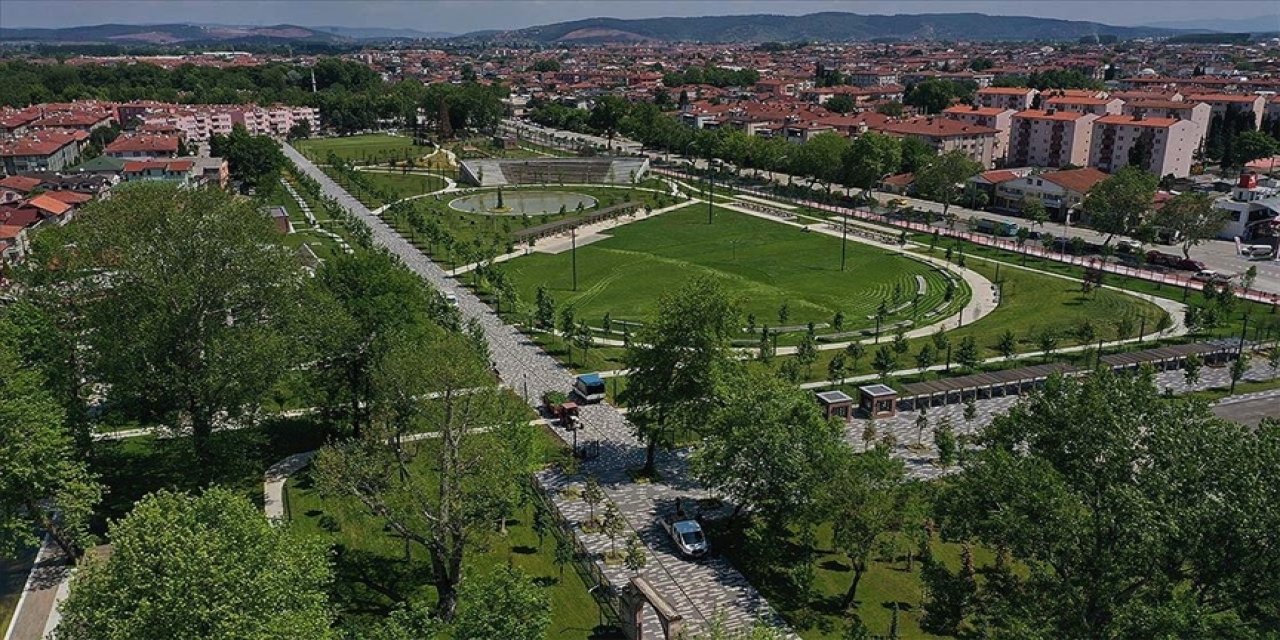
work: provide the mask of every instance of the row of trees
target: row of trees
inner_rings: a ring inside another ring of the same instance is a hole
[[[698,480],[734,504],[752,567],[789,576],[793,598],[811,592],[815,553],[791,553],[794,542],[812,549],[819,527],[831,524],[831,547],[847,556],[852,572],[841,610],[857,605],[859,584],[879,543],[890,537],[909,539],[908,557],[922,560],[926,592],[924,627],[932,633],[989,637],[1151,637],[1153,627],[1174,636],[1253,637],[1280,621],[1280,584],[1273,579],[1280,557],[1274,554],[1280,511],[1272,486],[1280,477],[1280,424],[1271,421],[1253,432],[1213,417],[1204,402],[1166,398],[1156,389],[1151,371],[1130,375],[1101,370],[1084,379],[1056,378],[979,434],[976,448],[965,449],[960,473],[942,482],[924,485],[907,479],[901,462],[890,456],[892,442],[856,451],[844,440],[844,425],[824,419],[808,394],[767,372],[749,370],[731,356],[728,335],[738,325],[734,300],[710,280],[696,279],[663,298],[657,318],[626,352],[632,372],[625,395],[635,427],[650,446],[671,443],[679,433],[699,435],[690,465]],[[939,539],[961,543],[967,551],[958,570],[933,556],[933,543]],[[995,561],[979,568],[972,558],[975,546],[993,551]],[[939,446],[955,453],[948,425],[939,425]]]

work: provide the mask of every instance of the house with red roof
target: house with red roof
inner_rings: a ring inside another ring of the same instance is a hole
[[[172,135],[138,134],[118,137],[104,148],[104,155],[115,158],[172,158],[178,155],[180,143],[179,136]]]
[[[183,186],[193,186],[198,176],[194,173],[195,163],[190,160],[133,160],[125,163],[121,175],[122,180],[126,182],[145,181],[164,181],[175,182]]]
[[[23,258],[29,250],[29,244],[27,232],[27,228],[23,226],[6,224],[0,224],[0,262],[15,262]]]
[[[74,213],[74,206],[44,193],[28,200],[23,206],[35,209],[40,215],[42,220],[53,224],[62,225],[70,221]]]
[[[1021,211],[1023,201],[1029,198],[1040,200],[1051,219],[1058,221],[1066,220],[1073,210],[1078,207],[1093,186],[1107,178],[1108,174],[1091,167],[1042,173],[1029,173],[1022,177],[1001,182],[995,187],[996,198],[994,203],[998,206]]]

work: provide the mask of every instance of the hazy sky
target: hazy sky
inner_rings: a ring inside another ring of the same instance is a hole
[[[402,27],[459,33],[483,29],[508,29],[597,16],[609,16],[622,18],[762,13],[802,14],[823,11],[844,11],[875,14],[965,12],[1081,19],[1119,25],[1210,19],[1248,19],[1264,16],[1269,29],[1280,29],[1280,0],[906,0],[616,0],[600,1],[544,0],[125,0],[0,0],[0,27],[45,27],[111,23],[151,23],[180,22],[260,25],[286,23],[307,26]]]

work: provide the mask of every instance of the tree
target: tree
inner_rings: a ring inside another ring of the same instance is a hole
[[[399,263],[387,252],[365,251],[339,255],[325,261],[317,274],[306,303],[308,324],[313,326],[311,333],[319,336],[313,354],[319,385],[324,393],[324,408],[328,416],[347,420],[357,436],[370,423],[375,391],[374,377],[378,366],[389,350],[392,336],[416,326],[428,324],[437,317],[435,296],[418,276]]]
[[[445,333],[428,353],[419,350],[415,367],[397,380],[406,387],[399,394],[417,400],[412,423],[420,429],[441,434],[421,450],[397,446],[394,412],[359,439],[328,445],[314,458],[316,485],[326,494],[353,498],[395,534],[425,549],[432,565],[432,583],[437,595],[436,616],[445,621],[454,619],[464,555],[493,531],[493,524],[506,514],[535,463],[534,434],[522,412],[522,402],[492,386],[486,360],[469,338],[455,333]],[[428,456],[429,464],[412,464],[418,454]]]
[[[805,521],[814,514],[824,481],[842,445],[840,425],[825,419],[809,393],[774,376],[759,372],[741,372],[723,388],[712,412],[708,417],[704,440],[691,455],[691,470],[704,486],[722,495],[736,506],[735,514],[745,511],[775,527],[784,527]]]
[[[279,179],[280,172],[285,166],[287,162],[278,142],[269,136],[261,135],[250,135],[243,125],[236,124],[229,135],[215,135],[210,138],[210,151],[212,156],[225,158],[228,163],[232,179],[239,181],[246,187],[260,190]]]
[[[627,115],[629,104],[625,99],[611,95],[606,95],[599,98],[590,111],[588,122],[591,127],[603,133],[607,139],[610,149],[619,126],[622,121]]]
[[[1058,344],[1058,335],[1054,330],[1047,328],[1039,332],[1037,338],[1037,345],[1045,357],[1046,362],[1051,358],[1053,353],[1056,349]]]
[[[606,500],[606,496],[594,475],[589,475],[585,481],[582,496],[583,501],[589,506],[589,518],[588,522],[592,527],[596,527],[596,519],[594,515],[594,508]]]
[[[1235,137],[1233,149],[1233,166],[1243,166],[1256,159],[1271,157],[1280,151],[1280,143],[1265,132],[1253,130],[1247,130]]]
[[[1186,192],[1174,197],[1165,203],[1155,216],[1159,227],[1178,232],[1182,235],[1181,249],[1185,257],[1189,258],[1189,250],[1204,241],[1216,237],[1227,221],[1227,212],[1216,207],[1214,197],[1209,194]]]
[[[916,364],[918,369],[923,373],[936,362],[936,353],[935,348],[931,342],[925,342],[916,354]]]
[[[83,313],[82,349],[93,359],[88,366],[96,382],[104,383],[109,401],[139,407],[179,431],[188,431],[204,471],[209,472],[208,438],[216,421],[235,422],[253,411],[275,381],[297,360],[298,346],[294,333],[302,314],[301,269],[265,218],[252,203],[215,189],[182,189],[161,182],[117,187],[110,198],[88,204],[76,224],[62,228],[59,237],[37,247],[27,278],[32,285],[54,287],[69,292],[64,301]],[[59,264],[59,269],[43,270],[47,264]]]
[[[537,585],[519,569],[510,566],[496,569],[463,584],[461,601],[452,637],[462,640],[486,640],[492,638],[501,638],[515,640],[540,640],[545,637],[551,624],[550,603],[545,589]]]
[[[1256,535],[1280,525],[1276,494],[1270,490],[1280,473],[1280,432],[1273,427],[1256,433],[1214,417],[1204,401],[1172,402],[1160,396],[1150,371],[1135,376],[1102,369],[1084,378],[1051,378],[1043,389],[999,417],[982,434],[979,447],[960,474],[947,481],[935,503],[941,533],[948,540],[970,540],[1007,552],[1035,571],[1030,574],[1009,573],[978,585],[977,612],[991,634],[1012,637],[1125,638],[1149,636],[1154,624],[1172,637],[1254,637],[1273,624],[1280,591],[1273,578],[1280,566],[1271,535]],[[1205,471],[1206,451],[1214,451],[1214,472]]]
[[[943,416],[939,421],[933,432],[933,439],[938,452],[938,463],[946,469],[955,462],[957,451],[957,442],[954,430],[949,417]]]
[[[898,494],[904,481],[903,462],[889,456],[887,448],[876,448],[861,454],[846,453],[843,461],[836,466],[828,482],[825,494],[830,500],[822,509],[834,522],[833,546],[849,558],[854,574],[852,582],[842,601],[842,609],[848,609],[856,600],[858,586],[868,567],[869,557],[877,539],[892,528],[897,516]]]
[[[812,332],[806,332],[801,341],[797,347],[796,358],[806,369],[806,375],[811,374],[811,366],[817,359],[816,338]]]
[[[902,148],[897,138],[871,131],[860,136],[852,142],[843,154],[842,161],[845,185],[862,189],[864,196],[877,186],[885,176],[897,172],[902,163]]]
[[[848,94],[839,94],[832,97],[822,105],[830,111],[837,113],[844,114],[856,109],[856,105],[854,101]]]
[[[0,331],[0,384],[0,557],[15,558],[25,549],[39,544],[34,531],[41,529],[47,532],[68,558],[75,559],[93,543],[89,525],[95,505],[102,499],[102,488],[76,448],[64,421],[64,410],[45,387],[46,381],[40,370],[26,366]]]
[[[937,151],[927,143],[917,137],[907,137],[900,141],[902,164],[899,170],[902,173],[917,173],[937,158]]]
[[[1006,330],[1000,337],[998,345],[998,349],[1002,356],[1009,359],[1016,354],[1017,344],[1015,336],[1011,330]]]
[[[111,525],[112,552],[107,558],[92,558],[81,564],[73,578],[69,597],[61,606],[62,619],[55,636],[61,640],[143,640],[180,637],[202,639],[240,638],[266,640],[283,637],[335,638],[327,592],[332,576],[323,540],[301,535],[287,527],[273,527],[249,500],[227,489],[213,488],[198,496],[161,491],[141,499],[129,515]]]
[[[617,539],[623,535],[628,527],[627,523],[613,502],[609,500],[606,504],[605,512],[601,521],[601,530],[610,541],[609,556],[615,556],[616,552],[615,548]]]
[[[860,360],[865,356],[866,348],[861,342],[854,341],[848,344],[844,350],[844,354],[849,362],[849,371],[856,371]]]
[[[905,104],[917,107],[922,112],[928,114],[937,114],[947,108],[955,100],[972,94],[972,90],[967,90],[958,83],[947,80],[930,78],[908,89],[903,100]]]
[[[1126,166],[1094,186],[1085,197],[1083,208],[1088,217],[1090,225],[1096,230],[1107,235],[1104,246],[1109,245],[1116,234],[1131,235],[1146,223],[1146,215],[1150,211],[1158,184],[1158,177],[1131,166]]]
[[[956,358],[959,364],[967,369],[974,370],[980,363],[980,359],[979,352],[976,340],[973,336],[965,336],[961,340],[957,349]]]
[[[1190,354],[1184,361],[1183,367],[1184,371],[1184,380],[1187,387],[1193,387],[1198,384],[1200,377],[1203,364],[1202,359],[1196,354]]]
[[[846,366],[845,358],[843,353],[838,353],[828,361],[827,372],[827,378],[833,387],[837,386],[845,376]]]
[[[915,182],[918,193],[942,203],[944,217],[957,194],[963,189],[962,183],[981,171],[981,165],[968,158],[963,152],[958,150],[945,153],[917,172]]]
[[[641,328],[638,337],[626,351],[624,361],[631,373],[622,398],[630,409],[628,416],[646,446],[645,474],[653,474],[657,447],[669,445],[675,427],[686,426],[692,429],[701,422],[710,399],[708,392],[733,361],[729,341],[738,329],[738,308],[715,280],[699,276],[659,299],[657,318]]]
[[[1021,204],[1021,209],[1023,216],[1031,222],[1032,227],[1038,225],[1042,227],[1048,219],[1046,210],[1042,200],[1038,198],[1028,197],[1024,197]]]
[[[897,361],[893,352],[886,346],[879,347],[874,355],[872,366],[877,372],[882,380],[887,379],[889,374],[897,368]]]
[[[549,331],[554,327],[555,311],[555,303],[545,286],[540,286],[537,290],[535,302],[535,326],[545,331]]]
[[[624,565],[636,575],[647,565],[647,556],[644,545],[636,534],[632,534],[628,539],[625,550]]]

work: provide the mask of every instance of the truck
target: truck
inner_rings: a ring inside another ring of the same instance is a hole
[[[976,221],[975,230],[978,232],[991,235],[998,237],[1015,237],[1020,226],[1014,223],[983,218]]]
[[[676,514],[657,518],[662,529],[671,539],[681,556],[691,559],[696,559],[705,556],[709,550],[709,544],[699,522],[686,516],[680,510]]]
[[[606,390],[604,380],[597,374],[592,373],[588,374],[583,374],[576,377],[573,386],[573,393],[585,403],[597,403],[603,401],[606,396]]]
[[[578,405],[574,402],[570,401],[568,396],[561,392],[548,392],[543,395],[543,403],[547,412],[558,425],[568,430],[575,430],[581,428],[581,424]]]

